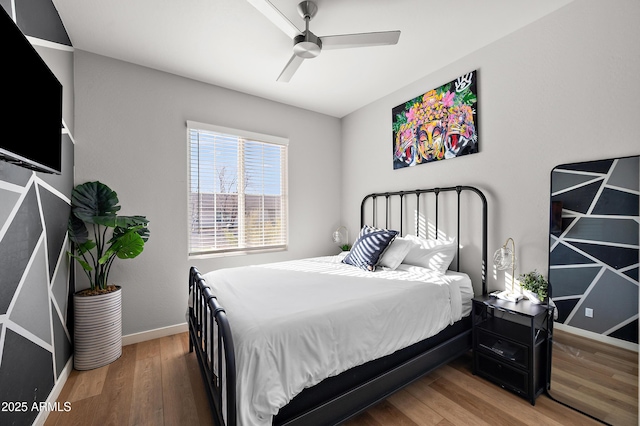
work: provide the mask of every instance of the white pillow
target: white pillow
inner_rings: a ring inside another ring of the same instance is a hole
[[[446,240],[442,239],[426,239],[411,235],[408,235],[404,238],[415,243],[414,245],[401,263],[418,266],[430,269],[445,274],[454,257],[456,252],[456,243],[455,239]]]
[[[416,244],[414,241],[401,237],[396,237],[384,253],[378,265],[391,270],[395,270],[403,261],[409,252]]]

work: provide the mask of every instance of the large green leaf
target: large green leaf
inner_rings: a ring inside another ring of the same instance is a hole
[[[137,234],[141,236],[144,242],[148,241],[149,235],[149,229],[145,226],[150,222],[143,216],[117,216],[117,225],[113,232],[112,239],[108,242],[111,243],[119,238],[130,230],[135,230]]]
[[[116,226],[123,228],[128,228],[140,226],[146,226],[149,222],[146,217],[137,215],[135,216],[118,216],[117,219]]]
[[[84,222],[73,214],[71,214],[69,218],[68,225],[68,231],[70,240],[75,244],[82,244],[88,240],[88,230]]]
[[[80,244],[76,244],[75,247],[76,251],[81,255],[88,252],[97,246],[96,242],[92,240],[86,240],[86,241]]]
[[[137,232],[137,230],[132,230],[131,232],[126,234],[118,240],[118,245],[116,254],[118,258],[123,259],[127,259],[134,258],[142,252],[144,248],[144,243],[143,239]]]
[[[83,269],[88,272],[93,271],[93,269],[82,257],[69,253],[71,257],[76,259]]]
[[[72,211],[74,215],[85,222],[101,224],[107,226],[115,226],[113,225],[108,225],[110,219],[115,217],[116,212],[120,210],[119,201],[116,192],[101,182],[96,181],[82,184],[75,187],[72,192]]]
[[[113,243],[105,253],[98,261],[101,265],[105,263],[114,255],[121,259],[129,259],[134,258],[142,252],[144,247],[144,242],[141,236],[137,232],[138,229],[132,228],[121,235],[116,239],[112,239]]]

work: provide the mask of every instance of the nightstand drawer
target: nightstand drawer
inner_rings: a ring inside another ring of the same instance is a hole
[[[478,372],[506,388],[521,394],[528,394],[528,373],[520,370],[500,361],[494,357],[477,353]]]
[[[515,363],[525,369],[529,369],[528,347],[496,335],[486,331],[481,328],[477,328],[477,347],[481,350],[494,355],[501,359]]]

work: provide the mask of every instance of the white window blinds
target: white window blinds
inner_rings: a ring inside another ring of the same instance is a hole
[[[190,148],[190,163],[189,186],[190,190],[189,209],[190,220],[189,255],[286,248],[288,240],[287,229],[288,198],[287,193],[287,147],[285,139],[188,122],[188,136]]]

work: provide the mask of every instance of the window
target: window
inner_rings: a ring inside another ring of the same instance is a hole
[[[288,241],[287,226],[288,199],[287,194],[287,139],[192,122],[187,122],[190,149],[189,198],[190,231],[189,236],[189,255],[196,255],[214,253],[241,252],[270,249],[285,249]]]

